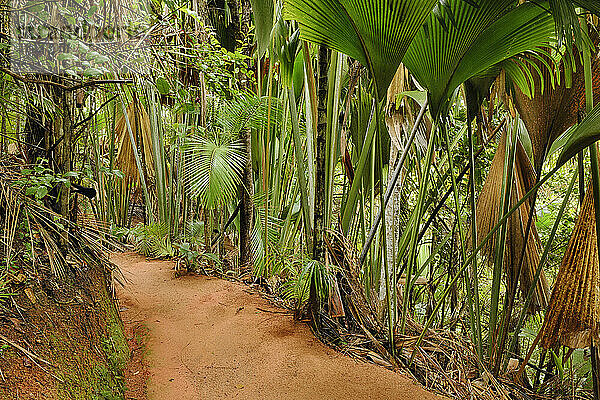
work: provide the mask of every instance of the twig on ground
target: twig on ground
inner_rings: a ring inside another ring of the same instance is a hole
[[[56,368],[54,365],[38,356],[19,345],[13,342],[4,336],[0,334],[0,340],[1,340],[14,347],[26,355],[33,360],[36,360],[49,366]]]

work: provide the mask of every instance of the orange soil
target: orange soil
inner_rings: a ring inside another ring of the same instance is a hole
[[[441,398],[427,392],[402,375],[371,364],[358,361],[338,353],[319,342],[304,323],[295,322],[290,315],[283,314],[258,295],[254,294],[243,285],[219,279],[191,276],[174,279],[171,261],[149,261],[134,254],[120,254],[112,256],[112,261],[119,265],[128,281],[126,287],[119,290],[124,322],[128,326],[144,323],[148,328],[147,359],[149,367],[148,397],[153,400],[218,399],[363,399],[430,400]],[[128,398],[141,400],[139,383],[130,378]]]

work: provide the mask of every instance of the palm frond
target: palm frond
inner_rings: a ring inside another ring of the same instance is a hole
[[[373,75],[380,97],[383,97],[409,45],[437,2],[437,0],[399,0],[391,2],[386,0],[288,0],[284,7],[284,18],[296,20],[300,24],[301,39],[328,46],[357,60],[367,67]]]
[[[555,27],[559,46],[565,44],[568,48],[572,48],[574,42],[580,44],[581,44],[582,34],[578,16],[576,12],[576,4],[571,0],[549,0],[549,6],[555,22]]]
[[[475,7],[461,0],[451,0],[450,4],[457,26],[444,27],[438,18],[432,15],[411,44],[403,61],[422,86],[429,90],[431,107],[434,115],[438,115],[442,108],[446,107],[453,93],[458,86],[475,75],[506,59],[542,45],[553,37],[554,29],[551,15],[545,10],[530,3],[524,4],[512,9],[513,0],[486,0],[478,2],[479,7]]]
[[[507,281],[512,282],[520,278],[522,292],[526,296],[532,284],[540,257],[540,241],[536,227],[533,223],[526,244],[524,235],[531,205],[530,201],[522,204],[520,208],[508,219],[505,253],[503,260],[503,268],[506,273]],[[501,139],[491,165],[489,174],[478,198],[476,211],[477,219],[477,234],[480,241],[489,234],[500,218],[501,198],[506,149],[506,130]],[[509,181],[512,186],[510,205],[511,209],[535,184],[535,173],[523,147],[519,141],[517,148],[514,170],[514,174]],[[532,309],[545,307],[547,303],[548,284],[543,271],[539,279],[532,304]],[[496,252],[496,240],[494,235],[487,243],[483,250],[485,256],[491,263]],[[520,259],[524,246],[526,246],[525,256],[521,270],[521,275],[517,277]]]
[[[219,98],[213,98],[209,106],[211,111],[212,118],[208,122],[208,129],[217,132],[218,135],[224,133],[230,137],[238,137],[240,133],[243,129],[252,129],[259,130],[267,126],[268,121],[270,117],[271,126],[277,126],[281,123],[282,115],[281,103],[279,99],[266,97],[260,97],[247,93],[236,96],[233,100],[226,100]]]
[[[273,0],[250,0],[254,16],[255,32],[255,40],[257,47],[256,51],[258,59],[262,58],[267,48],[268,48],[271,36],[271,31],[273,26],[274,6]]]
[[[569,132],[569,137],[557,162],[558,166],[562,165],[573,157],[582,150],[594,143],[600,139],[600,103],[592,111],[577,127]]]
[[[143,149],[143,160],[146,170],[147,178],[151,178],[155,176],[153,158],[152,137],[150,119],[148,114],[143,106],[138,102],[133,102],[126,108],[126,114],[122,114],[115,124],[117,156],[115,161],[117,168],[124,174],[124,184],[130,183],[138,180],[140,176],[136,162],[133,146]],[[128,123],[131,128],[132,133],[136,143],[132,143],[129,132]]]
[[[184,175],[188,190],[192,195],[197,196],[204,207],[214,209],[235,198],[238,194],[245,158],[243,144],[239,141],[227,143],[220,143],[200,137],[194,137],[188,143],[185,153],[186,167]]]
[[[572,0],[574,1],[572,2],[581,7],[585,10],[595,14],[600,17],[600,2],[593,0]]]
[[[590,183],[581,210],[559,270],[551,297],[548,309],[540,334],[542,347],[553,348],[557,345],[563,345],[572,348],[588,348],[591,342],[591,338],[598,339],[598,312],[600,305],[598,262],[598,251],[596,237],[596,228],[593,191]]]

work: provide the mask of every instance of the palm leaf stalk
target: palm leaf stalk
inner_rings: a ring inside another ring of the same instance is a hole
[[[338,163],[338,156],[339,117],[338,119],[339,112],[342,84],[344,60],[343,54],[335,51],[330,56],[330,61],[327,96],[326,155],[326,179],[325,188],[326,192],[325,225],[327,227],[331,226],[334,192],[334,182],[335,168]]]
[[[401,172],[406,158],[413,143],[419,127],[427,109],[427,101],[425,101],[420,110],[419,114],[418,114],[404,149],[395,168],[391,179],[386,190],[384,201],[384,206],[386,207],[393,193],[394,187],[395,187]],[[360,257],[360,263],[363,264],[370,248],[371,243],[375,235],[382,217],[382,210],[379,210],[378,213],[370,230],[367,238],[363,246]]]
[[[292,123],[292,130],[297,168],[297,175],[300,187],[300,193],[304,225],[304,231],[307,248],[312,253],[312,229],[310,215],[310,209],[308,203],[308,198],[307,183],[306,183],[304,154],[301,143],[297,109],[294,93],[293,82],[292,82],[287,90],[287,99],[289,104]]]
[[[447,128],[445,125],[440,128],[444,131],[444,138],[446,143],[446,147],[449,166],[449,173],[451,177],[452,190],[454,194],[455,213],[456,223],[458,229],[460,241],[459,245],[461,258],[459,259],[462,261],[466,260],[466,251],[465,247],[466,243],[466,238],[461,221],[460,198],[455,174],[453,158],[451,151],[451,143]],[[478,350],[483,346],[479,341],[478,329],[477,329],[474,300],[468,273],[465,273],[464,276],[468,307],[469,317],[469,321],[471,325],[471,333],[473,342]],[[477,355],[481,360],[482,353]],[[474,276],[477,276],[475,272]]]
[[[402,316],[400,327],[400,331],[404,333],[408,316],[408,304],[412,293],[414,268],[416,264],[416,259],[419,239],[418,239],[422,216],[425,210],[425,200],[429,185],[430,177],[430,172],[433,162],[434,147],[435,140],[432,138],[440,127],[435,123],[431,130],[432,136],[429,141],[424,163],[421,170],[418,196],[415,208],[411,217],[411,222],[408,228],[405,232],[409,233],[405,236],[409,251],[406,272],[406,282],[404,294]],[[406,247],[402,245],[398,247],[401,249]],[[398,260],[404,258],[399,256]]]
[[[475,326],[476,338],[475,343],[477,347],[477,354],[481,363],[483,355],[483,347],[481,317],[481,307],[479,294],[478,273],[477,257],[473,257],[469,280],[471,282],[467,284],[467,290],[472,292],[475,304]],[[476,202],[475,172],[475,161],[474,148],[475,146],[471,120],[467,117],[468,142],[469,154],[469,203],[471,214],[470,228],[471,232],[476,232],[477,222]],[[471,234],[471,249],[477,248],[477,235]]]
[[[535,190],[544,184],[559,170],[560,166],[556,166],[550,171],[507,212],[503,215],[484,238],[480,240],[478,246],[471,253],[467,259],[457,271],[455,276],[448,283],[445,290],[441,295],[429,318],[423,326],[423,331],[417,340],[412,354],[410,364],[414,359],[418,348],[422,342],[427,331],[433,322],[437,313],[448,295],[458,280],[467,268],[471,265],[473,258],[477,256],[480,251],[487,245],[489,240],[496,235],[498,231],[505,223],[525,202],[529,201]]]
[[[504,258],[506,251],[507,224],[505,221],[500,231],[500,235],[496,237],[495,250],[496,253],[494,262],[490,312],[490,321],[488,347],[488,357],[494,359],[499,355],[495,352],[497,349],[497,337],[500,333],[496,330],[497,326],[499,310],[500,288]],[[501,191],[501,199],[500,208],[502,216],[506,213],[510,205],[511,194],[513,187],[513,171],[518,144],[517,133],[517,129],[518,120],[515,119],[514,126],[510,133],[505,135],[506,141],[500,145],[504,151],[500,153],[499,159],[504,158],[503,167],[503,177]]]
[[[542,255],[538,264],[535,275],[534,281],[538,280],[543,272],[543,268],[546,263],[551,250],[557,232],[568,204],[569,204],[569,200],[578,177],[579,176],[578,171],[574,171],[573,175],[558,213]],[[514,352],[518,343],[520,333],[527,316],[529,307],[533,300],[536,289],[536,285],[532,285],[529,289],[526,297],[516,325],[513,334],[510,346],[509,347],[509,351]],[[504,368],[506,368],[509,359],[505,359]],[[521,368],[521,372],[524,368],[526,362],[523,362]]]

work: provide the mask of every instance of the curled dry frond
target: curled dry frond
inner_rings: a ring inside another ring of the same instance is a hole
[[[592,338],[598,340],[598,321],[600,306],[600,275],[598,269],[599,262],[596,235],[596,229],[593,192],[591,183],[586,193],[580,213],[559,270],[543,325],[540,334],[541,345],[546,348],[555,348],[558,344],[572,348],[588,348]]]
[[[477,234],[479,240],[483,240],[498,222],[500,218],[501,198],[506,148],[506,132],[504,130],[491,166],[489,174],[483,187],[477,202]],[[525,202],[508,220],[506,246],[503,267],[506,273],[508,283],[516,283],[520,259],[525,243],[525,234],[530,210],[531,202]],[[535,174],[523,146],[518,142],[514,170],[514,174],[511,180],[512,184],[510,207],[514,206],[535,184]],[[528,239],[520,277],[521,285],[521,290],[526,296],[531,286],[540,258],[540,242],[536,226],[532,224]],[[548,299],[548,284],[543,271],[537,285],[531,309],[546,307]],[[494,258],[496,247],[496,235],[494,235],[483,249],[485,255],[491,262]]]
[[[140,157],[144,164],[145,169],[144,173],[147,179],[151,179],[155,176],[154,169],[152,147],[151,128],[149,116],[143,106],[138,102],[134,100],[127,108],[127,112],[118,119],[115,126],[117,145],[116,167],[123,173],[124,177],[123,181],[125,186],[131,183],[139,181],[139,173],[133,146],[134,144],[138,149]],[[131,136],[129,128],[135,140],[132,146]]]

